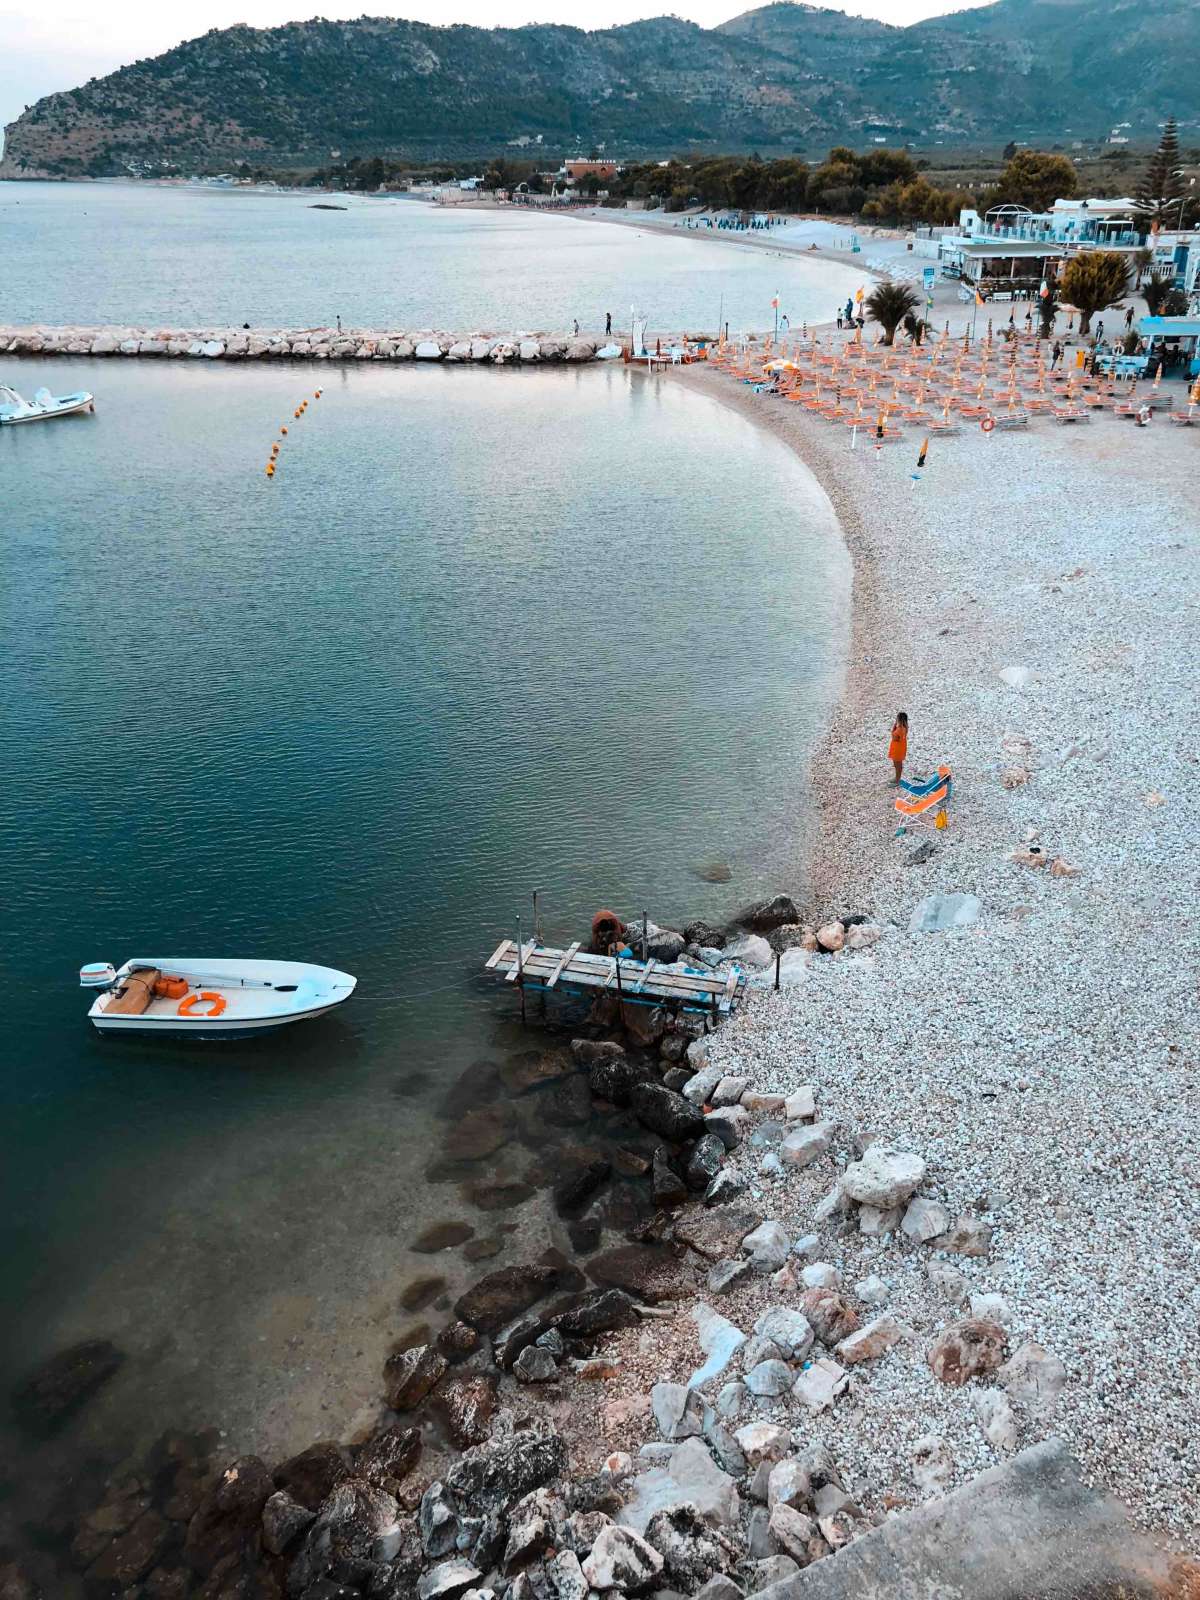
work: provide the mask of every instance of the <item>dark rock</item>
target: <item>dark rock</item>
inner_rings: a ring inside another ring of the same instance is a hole
[[[727,929],[703,920],[697,920],[687,924],[684,930],[684,937],[689,944],[709,948],[721,948],[726,941]]]
[[[602,1531],[613,1520],[612,1515],[590,1505],[585,1507],[576,1504],[576,1493],[582,1485],[577,1481],[570,1486],[570,1493],[573,1509],[563,1522],[560,1529],[562,1546],[573,1551],[580,1558],[586,1557]],[[620,1509],[622,1503],[620,1495],[616,1495],[616,1510]],[[614,1492],[609,1479],[608,1488],[610,1495]]]
[[[679,1093],[690,1080],[693,1075],[689,1067],[680,1067],[669,1070],[663,1074],[662,1082],[664,1086],[674,1092]]]
[[[358,1477],[348,1477],[336,1486],[319,1511],[288,1574],[288,1592],[303,1595],[307,1586],[325,1577],[342,1584],[359,1585],[371,1576],[375,1566],[392,1560],[402,1543],[398,1504],[393,1496]]]
[[[643,1083],[633,1087],[630,1098],[632,1107],[641,1122],[653,1132],[674,1144],[700,1136],[704,1130],[703,1115],[699,1109],[681,1096],[659,1084]]]
[[[555,1317],[554,1326],[565,1338],[590,1339],[603,1332],[628,1328],[636,1325],[639,1319],[629,1295],[617,1289],[608,1289],[601,1292],[593,1292],[573,1307]]]
[[[426,1556],[435,1560],[445,1557],[456,1548],[460,1529],[460,1517],[451,1496],[443,1483],[435,1481],[426,1491],[420,1503],[418,1522],[421,1544]]]
[[[552,1291],[558,1285],[559,1275],[554,1268],[529,1264],[498,1269],[482,1278],[457,1301],[455,1310],[458,1317],[486,1333],[494,1333]]]
[[[469,1185],[465,1191],[468,1201],[482,1211],[493,1211],[513,1209],[527,1202],[536,1192],[532,1186],[522,1181],[505,1182],[481,1182]]]
[[[714,1179],[704,1196],[705,1206],[725,1205],[742,1196],[748,1188],[748,1183],[746,1178],[725,1167]]]
[[[314,1444],[276,1468],[273,1474],[274,1484],[314,1514],[331,1492],[334,1486],[350,1473],[345,1453],[336,1442],[322,1441]]]
[[[779,955],[791,949],[802,946],[805,934],[804,928],[798,924],[785,924],[771,931],[767,936],[767,941],[773,951]]]
[[[426,1229],[410,1244],[409,1248],[418,1253],[435,1253],[456,1247],[471,1239],[476,1230],[465,1222],[448,1220],[431,1225]]]
[[[169,1492],[161,1503],[160,1509],[171,1521],[188,1522],[199,1506],[211,1483],[211,1473],[181,1467],[174,1475]]]
[[[480,1341],[478,1332],[467,1323],[456,1320],[445,1327],[437,1337],[436,1344],[438,1350],[450,1363],[456,1363],[465,1359],[477,1349]]]
[[[575,1293],[585,1288],[587,1280],[581,1270],[574,1265],[564,1253],[556,1247],[552,1246],[544,1250],[538,1258],[538,1264],[554,1270],[557,1275],[556,1288],[567,1293]]]
[[[650,1171],[651,1157],[643,1152],[627,1147],[620,1147],[613,1151],[613,1165],[618,1172],[627,1177],[642,1177]]]
[[[493,1354],[497,1365],[503,1370],[510,1370],[519,1356],[526,1347],[533,1344],[545,1332],[548,1325],[546,1314],[532,1311],[515,1319],[493,1336]]]
[[[513,1375],[522,1383],[537,1383],[556,1380],[559,1375],[557,1363],[551,1352],[534,1343],[526,1346],[512,1364]]]
[[[716,1133],[708,1133],[698,1139],[688,1159],[686,1170],[686,1181],[689,1189],[697,1192],[706,1190],[722,1167],[725,1154],[725,1145]]]
[[[559,1214],[563,1215],[582,1210],[611,1174],[611,1162],[602,1158],[593,1161],[569,1173],[556,1184],[554,1190],[554,1203]]]
[[[433,1336],[429,1322],[422,1321],[410,1324],[402,1330],[391,1345],[391,1353],[396,1354],[430,1343]]]
[[[221,1473],[189,1523],[183,1551],[185,1563],[202,1574],[208,1574],[223,1557],[245,1549],[257,1540],[263,1508],[276,1487],[263,1462],[257,1456],[240,1457]]]
[[[688,1198],[687,1186],[671,1165],[669,1152],[661,1144],[654,1152],[651,1175],[651,1191],[655,1206],[677,1206]]]
[[[425,1398],[441,1379],[448,1369],[448,1363],[438,1351],[429,1345],[423,1345],[390,1356],[383,1367],[385,1401],[391,1409],[400,1411],[413,1409]]]
[[[770,899],[750,905],[739,912],[735,919],[737,925],[755,933],[766,934],[778,927],[787,924],[797,924],[800,920],[800,912],[791,898],[783,893]]]
[[[142,1513],[129,1529],[114,1540],[88,1569],[87,1578],[90,1585],[113,1585],[116,1590],[123,1590],[136,1583],[155,1565],[176,1534],[171,1525],[157,1510],[150,1509]]]
[[[497,1100],[503,1091],[497,1064],[486,1060],[480,1060],[464,1070],[444,1094],[438,1106],[438,1116],[451,1120],[460,1118],[482,1105]]]
[[[538,1560],[516,1575],[508,1590],[507,1600],[558,1600],[557,1588],[551,1582],[545,1563]]]
[[[491,1422],[497,1407],[497,1379],[491,1374],[473,1373],[453,1376],[442,1383],[434,1399],[434,1407],[442,1418],[455,1445],[461,1449],[482,1443],[490,1436]]]
[[[687,1036],[677,1032],[670,1032],[662,1039],[659,1049],[660,1059],[669,1067],[677,1067],[684,1057],[689,1043]]]
[[[664,1557],[662,1578],[691,1595],[718,1573],[728,1574],[735,1569],[739,1553],[728,1537],[706,1523],[693,1504],[681,1504],[657,1512],[650,1518],[645,1531],[645,1540]]]
[[[410,1282],[402,1292],[399,1298],[399,1303],[402,1309],[409,1312],[421,1311],[439,1296],[446,1287],[447,1279],[438,1275],[424,1275]]]
[[[556,1491],[547,1487],[541,1487],[522,1497],[510,1511],[508,1535],[503,1557],[504,1570],[510,1573],[527,1567],[531,1561],[552,1549],[556,1542],[556,1528],[566,1513],[566,1505]]]
[[[592,1118],[592,1101],[588,1082],[580,1074],[575,1074],[554,1084],[540,1095],[537,1104],[538,1115],[547,1123],[556,1127],[575,1127],[587,1122]]]
[[[691,1210],[675,1223],[674,1238],[688,1245],[709,1260],[724,1260],[736,1257],[739,1253],[742,1240],[763,1222],[762,1214],[748,1207],[720,1207],[703,1211]]]
[[[355,1474],[371,1484],[394,1494],[396,1486],[406,1478],[420,1459],[422,1448],[422,1436],[417,1428],[394,1424],[381,1429],[358,1450],[355,1465]]]
[[[624,1048],[620,1043],[613,1041],[596,1041],[578,1038],[571,1041],[571,1050],[575,1060],[580,1066],[590,1068],[592,1064],[602,1059],[620,1058],[626,1054]]]
[[[650,1304],[679,1295],[683,1287],[679,1264],[666,1250],[649,1246],[631,1244],[607,1251],[592,1259],[588,1266],[588,1275],[599,1285],[623,1290],[637,1300]]]
[[[448,1135],[444,1148],[446,1157],[452,1161],[477,1161],[493,1154],[509,1142],[513,1133],[515,1118],[511,1106],[504,1101],[496,1105],[476,1108],[466,1113]]]
[[[634,1043],[648,1049],[658,1045],[667,1032],[671,1021],[670,1014],[661,1006],[652,1007],[630,1001],[622,1004],[620,1013],[622,1025]]]
[[[463,1247],[462,1255],[465,1259],[472,1262],[491,1258],[500,1253],[503,1248],[503,1242],[500,1238],[493,1236],[473,1239]]]
[[[302,1505],[286,1491],[280,1489],[268,1499],[264,1507],[262,1516],[263,1542],[268,1552],[274,1555],[281,1555],[290,1543],[315,1520],[315,1512]]]
[[[916,848],[903,858],[902,865],[911,866],[926,864],[938,850],[937,842],[933,840],[927,840],[919,844]]]
[[[110,1484],[101,1502],[81,1520],[71,1545],[71,1554],[80,1567],[88,1566],[107,1549],[114,1537],[127,1531],[152,1504],[152,1496],[146,1482],[130,1475]]]
[[[469,1506],[475,1514],[505,1510],[525,1494],[561,1477],[568,1465],[565,1441],[555,1432],[523,1434],[502,1443],[481,1446],[469,1451],[446,1473],[446,1486],[459,1502]]]
[[[507,1540],[507,1530],[504,1518],[496,1512],[486,1517],[471,1519],[478,1531],[470,1550],[470,1561],[483,1572],[488,1572],[500,1564]]]
[[[145,1600],[187,1600],[192,1593],[192,1576],[185,1568],[159,1565],[148,1574],[143,1583],[141,1593]],[[0,1600],[18,1600],[17,1596],[10,1595],[0,1583]],[[28,1600],[34,1600],[32,1590]]]
[[[568,1234],[573,1251],[580,1256],[590,1254],[599,1247],[602,1231],[601,1223],[598,1217],[590,1216],[574,1222],[568,1227]]]
[[[564,1051],[528,1051],[511,1058],[501,1064],[499,1074],[505,1089],[511,1094],[520,1095],[551,1084],[573,1072],[572,1063]]]
[[[623,1051],[618,1055],[602,1056],[593,1061],[588,1068],[588,1084],[592,1095],[619,1107],[628,1106],[633,1088],[640,1083],[653,1081],[654,1075],[650,1066],[642,1060],[628,1057]]]
[[[118,1369],[125,1359],[123,1354],[108,1340],[88,1340],[67,1348],[38,1366],[17,1385],[12,1394],[12,1406],[18,1421],[29,1430],[43,1434],[53,1431],[89,1400]]]

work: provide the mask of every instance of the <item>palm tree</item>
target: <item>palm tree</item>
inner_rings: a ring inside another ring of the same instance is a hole
[[[1080,337],[1086,336],[1092,316],[1119,302],[1128,290],[1128,270],[1125,258],[1117,252],[1095,251],[1078,256],[1069,262],[1062,273],[1059,282],[1062,299],[1080,312]]]
[[[884,331],[884,345],[893,345],[896,330],[906,316],[915,311],[920,304],[920,296],[908,285],[884,280],[866,297],[865,308],[873,320],[879,323]]]

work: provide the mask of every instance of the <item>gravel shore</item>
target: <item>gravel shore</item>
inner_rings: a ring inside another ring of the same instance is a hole
[[[1065,1364],[1067,1383],[1052,1419],[1023,1419],[1022,1444],[1056,1433],[1145,1526],[1193,1548],[1200,1542],[1200,1438],[1195,1427],[1200,1220],[1196,1107],[1200,787],[1194,726],[1199,531],[1193,488],[1198,436],[1160,421],[1145,430],[1106,415],[1079,429],[1042,421],[1026,433],[934,438],[925,472],[914,482],[917,438],[875,451],[869,438],[852,451],[847,432],[712,371],[692,368],[659,381],[681,381],[749,415],[797,449],[833,500],[855,563],[854,629],[845,697],[813,770],[821,817],[810,920],[858,912],[883,929],[879,942],[864,952],[810,956],[799,985],[750,1004],[713,1041],[712,1060],[764,1093],[813,1085],[818,1116],[838,1125],[828,1155],[774,1179],[759,1172],[765,1149],[745,1142],[729,1162],[750,1179],[753,1205],[797,1236],[815,1231],[811,1213],[867,1134],[924,1157],[929,1173],[921,1192],[993,1225],[990,1259],[952,1260],[974,1292],[999,1293],[1008,1305],[1010,1350],[1036,1339]],[[906,1333],[831,1410],[800,1426],[829,1444],[870,1505],[913,1499],[912,1447],[926,1434],[945,1440],[955,1483],[996,1462],[971,1403],[974,1390],[938,1384],[925,1359],[933,1335],[956,1315],[929,1286],[930,1249],[895,1234],[878,1241],[827,1223],[816,1258],[834,1264],[862,1318],[892,1310]],[[955,789],[947,831],[919,823],[897,838],[886,744],[897,707],[911,715],[909,777],[951,764]],[[688,1309],[623,1344],[630,1374],[680,1378],[695,1354]],[[927,895],[966,892],[982,902],[975,924],[935,934],[908,931],[914,907]],[[760,1277],[712,1303],[748,1332],[763,1306],[787,1297]],[[1033,842],[1065,863],[1061,876],[1010,858]],[[852,1285],[872,1273],[889,1285],[876,1309],[856,1300]],[[758,1401],[764,1417],[796,1408],[791,1401]],[[919,865],[905,861],[925,841],[934,851]]]

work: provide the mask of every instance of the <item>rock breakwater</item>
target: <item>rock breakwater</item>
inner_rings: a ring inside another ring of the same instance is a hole
[[[592,337],[528,332],[485,332],[455,333],[433,330],[306,328],[141,327],[122,325],[74,326],[0,326],[0,353],[14,355],[130,356],[235,360],[412,361],[514,365],[585,363],[619,356],[619,345]]]

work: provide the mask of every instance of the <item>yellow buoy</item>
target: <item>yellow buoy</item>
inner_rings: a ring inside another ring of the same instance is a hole
[[[268,463],[266,469],[266,475],[269,479],[274,476],[275,469],[272,463]]]

